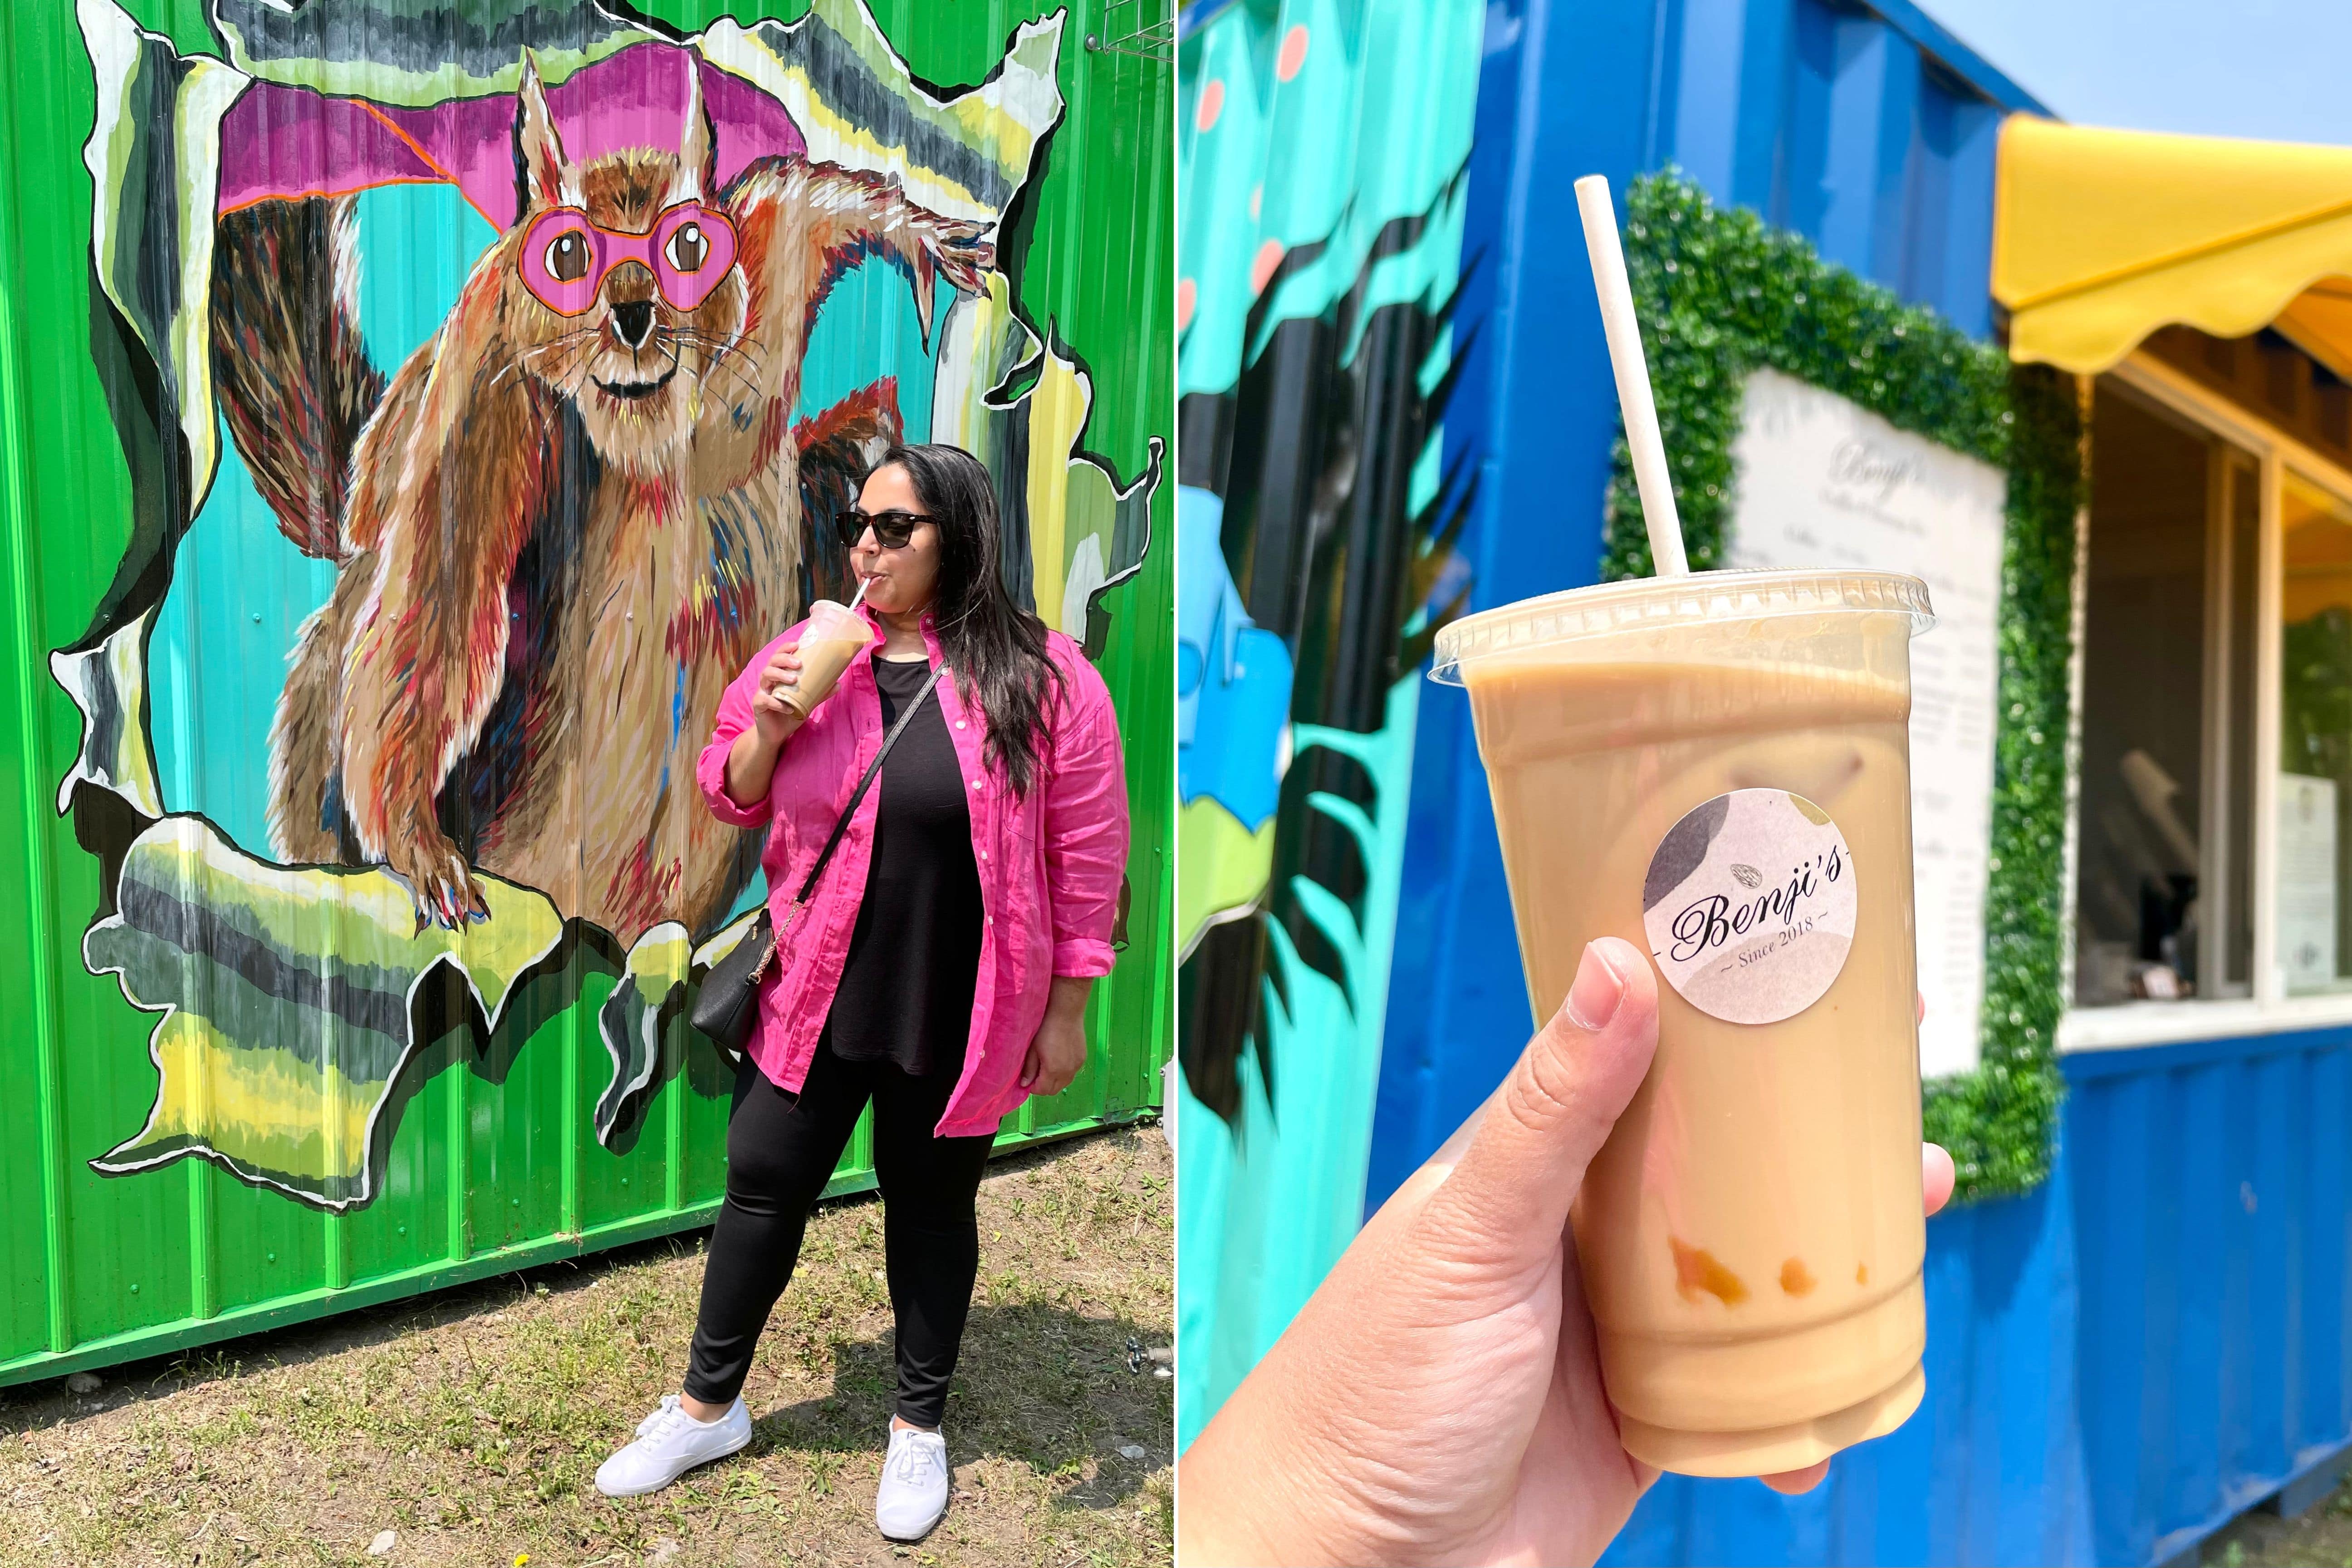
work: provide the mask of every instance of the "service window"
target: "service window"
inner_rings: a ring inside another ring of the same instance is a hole
[[[2074,1005],[2252,996],[2254,688],[2260,596],[2261,470],[2256,456],[2108,377],[2095,390],[2083,649]]]
[[[2285,995],[2352,991],[2352,920],[2346,919],[2345,890],[2352,881],[2352,504],[2289,469],[2281,489],[2282,622],[2279,696],[2280,749],[2276,814],[2275,952]]]

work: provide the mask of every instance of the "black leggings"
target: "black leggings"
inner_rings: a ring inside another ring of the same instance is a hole
[[[821,1045],[797,1098],[779,1089],[746,1059],[736,1085],[728,1138],[729,1170],[725,1199],[712,1233],[685,1392],[698,1400],[726,1405],[739,1396],[759,1333],[792,1276],[810,1208],[822,1194],[869,1098],[874,1105],[874,1162],[882,1195],[887,1279],[897,1326],[898,1414],[912,1426],[940,1426],[977,1274],[976,1194],[993,1135],[940,1138],[932,1134],[956,1083],[953,1070],[910,1077],[887,1061],[845,1062]]]

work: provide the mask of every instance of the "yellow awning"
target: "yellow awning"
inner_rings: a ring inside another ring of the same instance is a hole
[[[2074,126],[2018,113],[2004,122],[1998,152],[1991,274],[1992,296],[2011,311],[2011,356],[2085,374],[2106,370],[2160,326],[2182,322],[2220,337],[2239,337],[2273,324],[2341,373],[2352,365],[2352,148],[2180,136]]]

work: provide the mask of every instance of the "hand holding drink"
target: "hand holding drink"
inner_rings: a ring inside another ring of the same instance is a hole
[[[851,607],[821,599],[812,605],[799,639],[780,652],[793,656],[798,664],[795,678],[780,685],[779,699],[806,719],[832,690],[856,655],[876,639],[872,626]]]
[[[803,666],[798,652],[798,640],[782,644],[761,671],[752,702],[757,731],[761,741],[772,747],[780,747],[804,716],[801,709],[786,700],[800,678]]]
[[[855,611],[865,592],[863,584],[849,607],[824,600],[814,603],[797,639],[781,644],[760,673],[751,701],[755,726],[740,736],[729,758],[727,786],[730,797],[746,806],[765,796],[780,750],[831,691],[856,653],[876,638],[872,626]]]
[[[1596,1159],[1655,1061],[1662,985],[1640,946],[1602,937],[1580,957],[1566,999],[1483,1105],[1373,1215],[1306,1307],[1181,1459],[1180,1555],[1184,1564],[1590,1563],[1604,1549],[1658,1472],[1627,1454],[1601,1377],[1586,1279],[1568,1224]],[[1943,1149],[1927,1145],[1909,1175],[1930,1215],[1949,1196],[1954,1169]],[[1801,1493],[1822,1480],[1827,1463],[1759,1478],[1776,1491]]]
[[[1568,994],[1587,944],[1613,936],[1644,954],[1658,978],[1658,1047],[1647,1074],[1587,1172],[1572,1218],[1605,1383],[1627,1453],[1662,1469],[1740,1477],[1798,1469],[1900,1424],[1920,1402],[1924,1312],[1907,749],[1908,637],[1929,619],[1922,585],[1892,574],[1710,573],[1580,590],[1470,616],[1440,635],[1438,677],[1466,684],[1496,816],[1530,995],[1541,1016]]]
[[[1925,584],[1896,573],[1687,571],[1606,184],[1596,177],[1577,185],[1658,577],[1554,595],[1465,617],[1439,635],[1435,678],[1466,685],[1497,819],[1528,982],[1538,1018],[1558,1005],[1589,942],[1616,936],[1647,954],[1661,984],[1655,1059],[1586,1175],[1572,1218],[1605,1384],[1627,1452],[1661,1469],[1742,1477],[1798,1469],[1902,1424],[1922,1398],[1924,1220],[1914,1189],[1919,1131],[1908,763],[1909,638],[1933,623]]]
[[[1907,747],[1909,638],[1933,621],[1924,584],[1895,573],[1688,573],[1605,184],[1577,184],[1657,576],[1504,605],[1441,632],[1433,678],[1466,687],[1497,821],[1537,1034],[1487,1102],[1391,1196],[1181,1460],[1181,1552],[1188,1563],[1592,1562],[1659,1471],[1758,1477],[1784,1492],[1817,1485],[1833,1452],[1900,1426],[1923,1397],[1925,1218],[1951,1194],[1951,1161],[1920,1137]]]

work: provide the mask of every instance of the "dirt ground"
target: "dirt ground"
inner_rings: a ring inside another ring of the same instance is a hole
[[[1097,1134],[999,1163],[981,1194],[982,1274],[946,1425],[955,1489],[946,1520],[923,1544],[893,1548],[871,1523],[894,1377],[878,1205],[870,1197],[825,1205],[812,1220],[797,1277],[772,1318],[745,1395],[757,1423],[751,1447],[652,1497],[615,1502],[593,1491],[592,1473],[679,1377],[696,1307],[704,1235],[655,1243],[163,1361],[109,1369],[99,1391],[78,1395],[58,1380],[0,1392],[0,1563],[236,1568],[265,1564],[622,1565],[952,1563],[1107,1568],[1171,1562],[1172,1382],[1131,1351],[1172,1342],[1173,1203],[1170,1151],[1156,1127]]]

